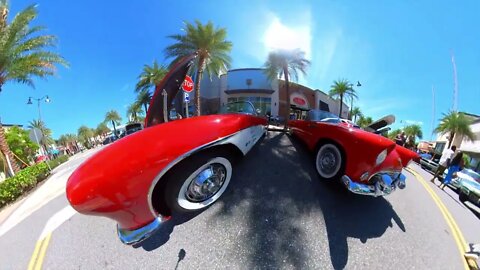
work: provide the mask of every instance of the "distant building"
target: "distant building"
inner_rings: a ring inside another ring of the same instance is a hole
[[[475,171],[480,172],[480,116],[474,114],[468,113],[464,113],[465,115],[473,120],[473,123],[469,126],[476,137],[474,141],[470,141],[466,138],[457,134],[453,137],[452,145],[456,145],[457,149],[467,154],[471,157],[471,166]],[[439,134],[437,138],[436,147],[434,148],[441,148],[441,152],[448,144],[449,134]]]
[[[211,80],[207,77],[202,80],[201,87],[201,92],[202,114],[213,114],[218,112],[221,106],[229,102],[238,101],[250,101],[264,114],[270,113],[272,116],[285,115],[287,108],[286,104],[287,100],[285,82],[277,79],[271,80],[268,79],[263,69],[259,68],[230,69],[226,74],[220,76],[219,78],[215,77]],[[290,93],[291,113],[300,113],[312,109],[320,109],[331,112],[338,115],[341,101],[333,99],[323,92],[319,90],[315,90],[296,83],[290,83]],[[341,118],[348,118],[349,107],[343,102]],[[194,92],[190,96],[193,102]]]
[[[23,125],[15,124],[3,124],[2,122],[2,126],[5,132],[6,132],[13,127],[16,127],[23,128]]]

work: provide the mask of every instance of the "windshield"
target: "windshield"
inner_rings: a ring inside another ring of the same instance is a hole
[[[461,172],[471,177],[477,181],[477,182],[480,181],[480,174],[472,170],[466,169]]]
[[[236,113],[247,114],[252,115],[256,115],[257,113],[252,103],[244,101],[237,101],[239,102],[235,102],[227,103],[225,106],[221,107],[220,112],[221,114]]]
[[[338,116],[332,113],[326,111],[318,110],[311,110],[308,112],[307,119],[307,120],[311,121],[320,122],[338,123],[342,122],[341,121]]]

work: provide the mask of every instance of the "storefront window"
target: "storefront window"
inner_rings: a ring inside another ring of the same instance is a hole
[[[268,113],[266,112],[271,113],[271,98],[265,97],[232,97],[227,99],[228,102],[247,101],[251,102],[255,107],[256,109],[260,109],[261,113],[259,114],[264,115]]]

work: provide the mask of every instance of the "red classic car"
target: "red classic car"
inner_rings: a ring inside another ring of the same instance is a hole
[[[91,157],[75,170],[68,180],[66,190],[67,198],[74,209],[83,214],[103,216],[113,219],[118,223],[117,228],[119,239],[126,244],[134,244],[146,239],[172,215],[181,212],[194,212],[207,207],[217,201],[227,188],[233,172],[232,161],[235,157],[245,155],[256,143],[266,131],[267,119],[259,116],[251,103],[239,103],[229,104],[223,109],[222,114],[193,117],[168,122],[168,113],[172,108],[172,103],[180,88],[196,56],[191,56],[185,58],[172,68],[160,84],[156,88],[145,121],[145,129],[120,139],[107,146]]]
[[[380,196],[389,194],[397,188],[403,189],[406,185],[405,176],[401,173],[403,168],[411,161],[420,158],[417,154],[401,146],[396,145],[393,141],[372,132],[365,131],[347,122],[328,112],[317,110],[309,111],[305,120],[293,120],[289,121],[291,132],[305,143],[309,149],[315,153],[315,163],[317,172],[320,178],[325,181],[335,181],[340,179],[347,189],[354,193],[365,195]]]

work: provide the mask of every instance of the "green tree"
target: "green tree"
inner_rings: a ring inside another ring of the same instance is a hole
[[[353,99],[357,98],[357,96],[356,92],[353,88],[351,83],[348,80],[344,79],[340,79],[334,81],[329,92],[329,95],[334,98],[340,98],[340,102],[339,117],[341,117],[341,115],[343,104],[343,100],[349,98]]]
[[[147,107],[150,103],[152,96],[148,90],[141,90],[137,95],[136,103],[140,104],[144,106],[145,112],[149,111],[148,110],[148,107]]]
[[[359,107],[354,107],[351,111],[351,117],[354,123],[355,121],[356,123],[357,117],[359,117],[363,115]]]
[[[112,110],[108,112],[107,113],[105,117],[105,122],[111,122],[111,124],[112,124],[115,136],[118,136],[116,128],[117,127],[115,126],[120,124],[122,119],[121,118],[117,111],[113,110]]]
[[[8,23],[9,6],[7,0],[0,0],[0,93],[5,83],[10,82],[14,82],[28,85],[34,87],[33,77],[46,78],[55,73],[57,64],[68,66],[68,63],[60,55],[49,50],[56,46],[57,38],[53,35],[48,35],[42,34],[46,27],[38,26],[32,26],[31,23],[38,15],[37,9],[35,5],[30,6],[16,14],[12,20]],[[13,156],[6,142],[3,128],[0,122],[0,149],[9,159],[13,160]],[[12,168],[15,173],[19,170],[18,166],[14,163]]]
[[[91,143],[90,140],[94,135],[94,134],[90,128],[84,125],[82,125],[78,130],[77,132],[79,140],[85,145],[85,146],[90,147]]]
[[[416,124],[412,124],[412,125],[405,126],[404,130],[406,136],[413,138],[414,142],[415,140],[415,138],[422,139],[423,137],[423,133],[420,125]]]
[[[230,66],[231,60],[229,54],[232,47],[232,43],[226,40],[227,36],[227,32],[226,28],[215,27],[211,21],[204,25],[200,21],[196,20],[194,24],[188,22],[184,22],[185,25],[183,29],[184,33],[167,36],[176,42],[165,49],[166,58],[174,58],[172,64],[176,63],[182,58],[196,53],[198,55],[194,64],[196,72],[194,87],[195,91],[195,98],[196,114],[201,115],[200,98],[200,83],[202,80],[204,71],[207,72],[210,78],[214,75],[218,76],[227,71]]]
[[[135,88],[136,92],[144,91],[145,90],[149,92],[150,92],[150,89],[160,83],[165,76],[168,72],[168,69],[163,65],[159,65],[155,59],[152,66],[148,65],[144,65],[143,69],[138,78],[138,81]]]
[[[373,123],[373,119],[370,117],[360,116],[357,121],[356,124],[362,128],[366,128],[368,126],[372,123]]]
[[[29,128],[36,128],[40,130],[42,132],[43,136],[42,140],[40,140],[40,143],[43,145],[48,145],[54,143],[54,141],[52,137],[52,133],[51,129],[48,128],[43,121],[39,120],[33,120],[29,122]]]
[[[475,135],[472,131],[470,127],[473,121],[473,120],[469,118],[463,113],[454,111],[450,111],[448,114],[443,113],[443,118],[441,119],[439,124],[434,131],[441,134],[449,134],[449,139],[448,148],[450,148],[456,134],[472,141],[475,140]]]
[[[12,152],[19,158],[20,158],[22,163],[24,162],[27,163],[33,159],[39,147],[36,143],[30,140],[28,131],[21,128],[15,126],[9,129],[6,133],[6,140]],[[17,158],[13,159],[18,161]]]
[[[95,135],[103,137],[106,133],[110,132],[110,130],[106,124],[106,123],[101,122],[103,123],[98,124],[97,128],[95,130]]]
[[[267,60],[264,65],[267,77],[271,80],[279,78],[284,77],[285,81],[285,85],[287,98],[287,106],[285,118],[285,128],[287,128],[288,121],[290,112],[290,90],[289,92],[290,84],[290,79],[293,78],[296,82],[298,79],[298,74],[299,70],[303,75],[306,75],[306,70],[310,63],[310,61],[305,58],[305,53],[299,49],[295,49],[293,50],[277,50],[269,53]]]
[[[388,138],[392,140],[394,140],[396,136],[402,132],[402,130],[400,129],[395,129],[391,131],[388,134]]]
[[[139,118],[143,113],[143,111],[141,107],[141,103],[137,102],[133,102],[127,109],[127,118],[132,122],[139,122]]]

